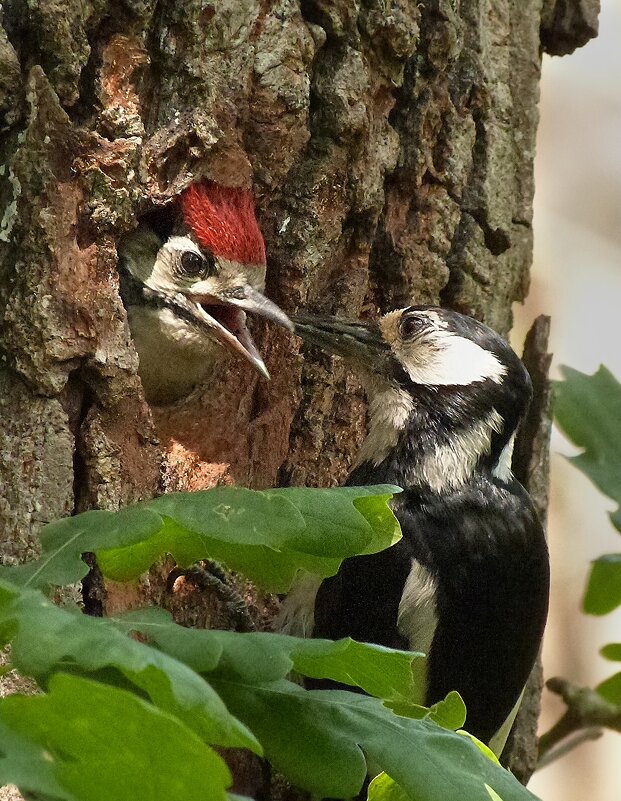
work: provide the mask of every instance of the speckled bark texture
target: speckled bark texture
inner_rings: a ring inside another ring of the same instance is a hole
[[[534,396],[526,418],[522,424],[514,451],[512,467],[517,478],[529,492],[542,522],[545,526],[549,495],[549,450],[552,419],[552,390],[549,373],[552,356],[547,350],[550,330],[550,317],[540,316],[534,322],[527,335],[522,357],[532,379]],[[502,763],[513,772],[522,783],[527,783],[536,767],[538,752],[537,734],[541,695],[543,688],[543,666],[539,657],[531,673],[519,712],[501,758]]]
[[[4,561],[27,559],[36,549],[36,532],[45,521],[90,507],[111,508],[165,489],[202,487],[232,481],[256,488],[274,485],[332,485],[341,482],[364,433],[365,403],[358,384],[336,360],[300,352],[298,342],[282,331],[256,324],[257,339],[274,380],[262,383],[248,366],[224,354],[217,376],[183,403],[151,411],[142,398],[136,358],[118,291],[115,242],[144,215],[168,204],[183,187],[202,175],[227,185],[253,185],[268,251],[268,293],[287,310],[308,309],[371,317],[407,302],[441,303],[476,316],[506,334],[511,325],[511,303],[526,296],[532,241],[533,163],[542,38],[551,52],[568,51],[594,34],[596,4],[587,0],[391,0],[190,0],[180,3],[169,0],[9,0],[3,6],[0,33],[0,414],[0,513]],[[113,609],[167,593],[165,566],[129,592],[90,584],[89,592],[103,608]],[[185,587],[183,596],[168,601],[180,620],[192,620],[192,590]],[[259,625],[268,606],[261,601],[254,616]]]

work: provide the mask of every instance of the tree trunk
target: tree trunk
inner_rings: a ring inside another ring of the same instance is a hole
[[[1,173],[0,272],[1,348],[0,512],[4,562],[22,561],[36,553],[37,532],[46,521],[89,508],[111,508],[170,489],[193,489],[230,481],[257,488],[278,485],[331,485],[341,483],[364,434],[365,402],[358,383],[336,359],[305,355],[296,339],[280,330],[259,326],[258,343],[274,380],[260,381],[248,366],[224,354],[218,377],[184,401],[166,409],[149,410],[142,396],[135,355],[118,291],[115,242],[145,214],[164,205],[191,181],[203,175],[223,184],[253,184],[268,254],[267,293],[284,308],[370,316],[410,303],[441,303],[482,319],[505,335],[511,327],[511,304],[526,295],[532,246],[533,165],[542,41],[549,52],[569,52],[596,34],[597,0],[525,0],[262,0],[205,1],[137,0],[9,0],[4,7],[0,43]],[[86,605],[110,611],[144,599],[162,600],[162,569],[130,594],[89,581]],[[170,601],[180,619],[197,618],[195,593]],[[210,606],[202,623],[228,625]],[[259,617],[270,608],[257,599]]]

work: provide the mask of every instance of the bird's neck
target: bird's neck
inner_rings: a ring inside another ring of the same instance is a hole
[[[511,476],[510,464],[514,437],[504,432],[504,422],[498,411],[492,409],[486,414],[481,414],[480,408],[469,408],[471,403],[465,396],[440,398],[437,391],[424,388],[415,396],[397,387],[386,386],[369,393],[369,432],[362,446],[348,483],[393,483],[404,488],[417,487],[437,492],[445,492],[459,488],[469,481],[477,471],[486,471],[503,480],[509,480]]]

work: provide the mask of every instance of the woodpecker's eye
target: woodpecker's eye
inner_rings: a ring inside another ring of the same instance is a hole
[[[400,333],[402,338],[406,340],[412,338],[426,328],[428,324],[428,320],[424,317],[414,314],[410,314],[403,317],[400,324]]]
[[[205,258],[193,251],[187,250],[181,256],[181,265],[185,273],[192,277],[208,277],[212,273],[215,262],[214,258],[210,253],[210,258]]]

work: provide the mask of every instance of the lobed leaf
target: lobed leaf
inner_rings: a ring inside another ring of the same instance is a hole
[[[607,659],[613,661],[621,661],[621,643],[612,643],[605,646],[601,649],[601,654]]]
[[[48,694],[37,696],[11,695],[0,700],[0,784],[14,783],[23,791],[38,793],[65,801],[162,801],[186,801],[191,798],[200,798],[205,801],[226,801],[226,789],[231,783],[230,773],[224,761],[193,732],[177,719],[126,691],[74,676],[59,674],[51,677]]]
[[[593,562],[588,582],[583,606],[585,612],[595,615],[601,615],[606,614],[621,605],[621,554],[608,554],[600,557]]]
[[[294,670],[304,676],[317,679],[329,678],[340,683],[362,688],[370,695],[387,700],[392,703],[405,702],[411,703],[423,700],[426,686],[425,656],[420,653],[390,649],[345,638],[338,641],[320,640],[297,640],[291,653]],[[424,707],[425,713],[430,712]]]
[[[596,687],[596,691],[606,700],[611,703],[620,707],[620,714],[621,712],[621,671],[608,678],[602,682]]]
[[[37,591],[19,589],[2,582],[0,586],[0,643],[12,643],[11,659],[14,664],[23,674],[34,677],[43,688],[50,682],[54,673],[60,671],[93,675],[111,684],[132,687],[147,696],[160,709],[175,715],[207,742],[227,746],[247,747],[260,754],[260,746],[252,734],[230,714],[217,694],[205,680],[181,661],[133,639],[118,630],[112,620],[90,617],[58,608]],[[203,658],[205,664],[216,665],[221,655],[216,641],[205,643]],[[153,608],[147,614],[152,620],[167,614]]]
[[[164,614],[153,614],[154,610],[135,610],[116,619],[115,624],[127,631],[135,631],[146,637],[164,652],[175,656],[193,669],[200,673],[231,675],[248,682],[259,683],[285,678],[292,670],[301,675],[318,679],[329,679],[361,688],[371,695],[404,703],[422,695],[424,691],[424,655],[412,652],[395,650],[372,644],[360,643],[348,638],[337,641],[325,640],[307,640],[275,633],[257,632],[242,634],[226,631],[189,629],[176,625]],[[215,652],[219,654],[217,662],[206,656]],[[422,707],[424,715],[429,713],[429,709]]]
[[[621,505],[621,385],[610,371],[602,365],[594,375],[587,375],[565,366],[561,368],[565,380],[555,383],[555,417],[562,430],[573,443],[585,450],[569,460],[588,476],[598,489]],[[621,510],[617,509],[611,516],[613,524],[621,532]]]
[[[41,558],[27,563],[13,566],[0,565],[0,579],[5,579],[13,583],[36,588],[51,585],[65,586],[81,580],[90,569],[81,557],[82,553],[103,549],[117,548],[147,539],[161,527],[161,517],[141,503],[115,512],[92,510],[48,524],[40,532]]]
[[[621,532],[621,428],[621,385],[605,366],[600,366],[597,372],[590,376],[568,367],[561,367],[565,381],[556,382],[555,416],[562,430],[573,443],[585,450],[569,460],[588,476],[598,489],[617,503],[617,508],[610,516],[613,525]],[[621,604],[621,554],[612,554],[600,558],[594,562],[588,582],[583,608],[587,613],[599,615],[608,613]]]
[[[73,583],[83,578],[88,568],[81,558],[83,552],[95,552],[102,572],[109,578],[122,581],[136,578],[165,553],[171,553],[182,567],[204,558],[213,558],[242,573],[266,589],[283,592],[289,588],[297,571],[302,569],[325,577],[336,573],[343,559],[359,553],[372,553],[393,545],[401,536],[397,521],[387,504],[397,487],[379,486],[357,488],[351,487],[320,490],[302,488],[256,491],[235,487],[222,487],[194,493],[174,493],[116,512],[92,511],[48,525],[41,532],[42,556],[33,562],[15,567],[0,567],[0,577],[25,586],[40,587]]]
[[[598,685],[596,689],[599,694],[603,696],[606,700],[621,707],[621,671],[605,680]],[[601,649],[601,654],[607,659],[612,661],[621,662],[621,643],[613,643],[605,646]]]
[[[372,553],[394,544],[400,537],[399,526],[387,503],[397,487],[378,487],[318,489],[292,488],[260,492],[228,487],[188,494],[174,493],[162,496],[151,502],[150,507],[162,515],[163,523],[159,531],[146,540],[126,548],[98,553],[98,563],[104,575],[117,580],[129,580],[143,572],[164,553],[170,553],[178,564],[184,566],[205,558],[213,558],[242,573],[257,584],[273,592],[288,591],[298,570],[302,569],[324,577],[335,574],[344,558],[361,553]]]
[[[419,801],[420,796],[412,797],[406,794],[398,784],[389,776],[385,773],[381,772],[370,782],[368,790],[368,801]]]
[[[40,592],[1,584],[0,589],[0,632],[3,642],[13,640],[13,661],[22,671],[37,678],[54,695],[59,681],[77,681],[79,672],[92,678],[81,680],[106,692],[120,692],[140,705],[126,703],[127,711],[106,701],[104,713],[111,710],[109,719],[92,718],[91,732],[100,727],[106,740],[104,756],[114,764],[107,729],[112,718],[118,732],[129,730],[131,736],[143,726],[150,727],[144,754],[161,738],[177,736],[145,721],[135,722],[136,715],[157,715],[182,731],[179,748],[195,748],[197,738],[224,745],[241,744],[259,751],[258,740],[273,762],[293,782],[310,791],[327,797],[350,797],[359,791],[366,774],[366,757],[393,777],[410,797],[428,801],[484,800],[486,784],[496,789],[506,801],[533,799],[507,772],[489,762],[469,740],[442,729],[429,719],[418,720],[395,715],[380,699],[344,691],[307,691],[283,677],[293,668],[323,678],[355,681],[397,704],[417,690],[409,664],[421,661],[418,655],[352,642],[310,641],[269,633],[240,634],[229,632],[185,629],[173,623],[163,610],[135,611],[116,620],[90,618],[56,608]],[[54,782],[74,790],[54,772],[42,775],[38,791],[61,799],[69,796],[52,792]],[[39,731],[27,709],[18,736],[37,739]],[[169,754],[161,747],[152,782],[167,782],[168,763],[158,770]],[[161,651],[126,636],[132,632],[147,636]],[[60,755],[72,757],[72,729],[59,731],[68,737],[68,750]],[[90,716],[79,695],[70,702],[64,701]],[[15,764],[1,776],[12,782],[19,768]],[[127,692],[129,688],[150,699],[156,708]],[[112,789],[107,797],[125,798]],[[46,707],[42,705],[42,720],[46,720]],[[84,753],[93,757],[87,742]],[[456,699],[446,700],[449,710]],[[0,725],[7,723],[0,713]],[[198,673],[208,676],[209,684]]]
[[[434,704],[429,708],[415,703],[387,702],[388,706],[397,714],[418,719],[425,717],[446,729],[453,731],[460,729],[464,725],[466,718],[466,707],[459,693],[454,690],[447,694],[446,698]]]
[[[270,761],[294,783],[321,797],[346,798],[355,796],[362,786],[367,770],[365,758],[392,777],[410,798],[425,801],[490,801],[486,786],[492,787],[505,801],[531,801],[535,797],[509,773],[488,759],[469,739],[441,728],[429,720],[417,720],[396,715],[375,698],[340,690],[308,691],[289,681],[280,680],[257,685],[219,676],[213,678],[213,684],[231,711],[242,719],[260,740]]]

